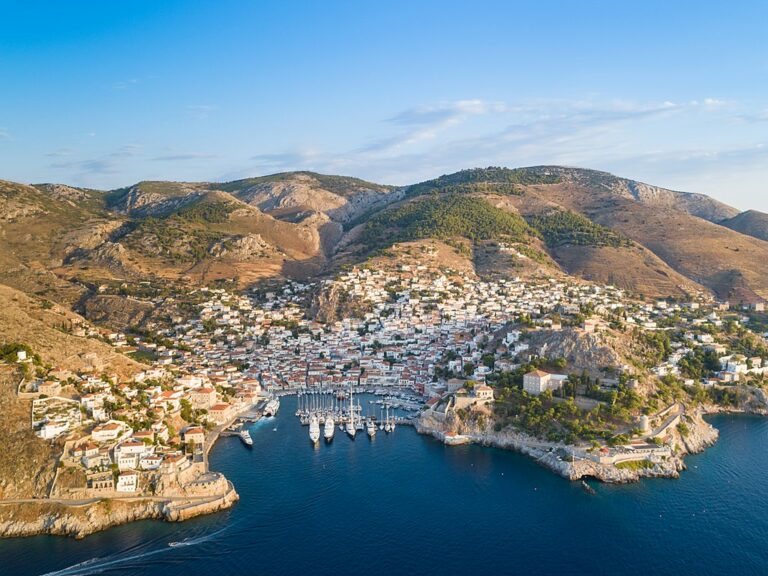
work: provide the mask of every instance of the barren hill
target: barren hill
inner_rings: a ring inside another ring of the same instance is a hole
[[[755,210],[749,210],[721,222],[720,223],[724,226],[736,231],[759,239],[768,241],[768,214]]]

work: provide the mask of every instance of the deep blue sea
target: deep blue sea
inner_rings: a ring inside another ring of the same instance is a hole
[[[373,441],[360,434],[354,442],[337,430],[334,443],[313,448],[295,416],[295,397],[285,397],[278,417],[252,425],[253,448],[249,450],[236,438],[221,438],[211,453],[211,465],[232,479],[242,500],[230,511],[177,524],[149,520],[114,528],[79,541],[49,536],[0,541],[0,575],[33,575],[120,574],[143,575],[359,574],[369,576],[404,574],[569,574],[647,574],[651,575],[768,574],[768,419],[742,416],[718,416],[711,421],[722,432],[718,444],[701,455],[686,459],[689,467],[679,480],[650,480],[627,486],[596,485],[597,495],[590,495],[518,454],[473,446],[447,447],[402,425],[389,437],[381,431]]]

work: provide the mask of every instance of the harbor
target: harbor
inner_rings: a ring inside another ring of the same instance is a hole
[[[318,444],[321,436],[320,431],[322,426],[322,436],[327,444],[332,442],[337,432],[353,439],[359,434],[374,438],[378,432],[393,433],[399,425],[413,425],[413,413],[419,410],[420,405],[410,398],[379,394],[377,399],[371,399],[371,395],[376,396],[376,391],[367,392],[358,388],[359,393],[355,395],[355,388],[344,389],[323,389],[298,392],[296,396],[297,407],[295,414],[301,425],[309,427],[309,439],[312,444]]]
[[[247,411],[237,416],[231,424],[227,426],[221,431],[220,436],[224,437],[229,436],[238,436],[245,445],[249,447],[253,446],[253,441],[249,431],[246,426],[249,423],[255,423],[260,421],[265,418],[275,417],[280,407],[280,399],[277,397],[268,397],[255,404]]]
[[[253,447],[253,440],[247,426],[277,415],[282,397],[294,396],[296,407],[294,414],[301,426],[308,428],[308,436],[312,444],[319,444],[321,439],[330,444],[339,434],[353,439],[359,434],[373,438],[378,433],[391,434],[400,426],[413,426],[415,417],[424,402],[407,390],[366,389],[358,387],[345,389],[337,388],[322,388],[272,396],[262,399],[247,411],[237,416],[232,423],[220,432],[221,437],[238,436],[246,447]]]

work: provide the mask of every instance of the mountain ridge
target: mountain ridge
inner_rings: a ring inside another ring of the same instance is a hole
[[[768,298],[768,242],[740,220],[762,221],[764,214],[754,211],[742,212],[705,195],[670,190],[591,169],[545,165],[517,168],[489,167],[463,170],[407,186],[382,185],[351,177],[325,175],[307,171],[289,172],[225,182],[145,181],[106,192],[58,184],[25,185],[0,180],[0,247],[5,248],[0,282],[18,289],[46,294],[52,299],[72,302],[105,281],[134,281],[141,278],[202,283],[228,279],[244,287],[271,277],[311,278],[331,274],[341,266],[363,262],[396,244],[440,240],[481,275],[503,270],[510,274],[526,269],[548,270],[608,283],[648,296],[705,294],[746,302]],[[496,232],[517,218],[527,227],[525,237],[510,237]],[[371,245],[372,222],[378,226],[376,247]],[[73,292],[67,297],[59,297],[56,291]],[[29,230],[44,230],[33,239]]]

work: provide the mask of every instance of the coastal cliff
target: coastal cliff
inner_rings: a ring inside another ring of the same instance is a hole
[[[19,537],[43,534],[70,536],[79,539],[96,532],[115,526],[139,520],[152,519],[160,519],[173,522],[186,520],[197,516],[216,512],[231,507],[240,497],[231,485],[226,493],[209,499],[182,501],[146,499],[129,500],[107,499],[78,506],[43,500],[39,502],[28,502],[0,505],[0,537]]]
[[[718,431],[703,419],[702,412],[697,411],[687,417],[687,430],[684,437],[679,431],[675,431],[675,450],[667,459],[653,461],[648,467],[624,467],[598,461],[590,455],[586,447],[545,441],[519,431],[511,430],[494,431],[490,421],[480,426],[475,422],[465,423],[449,417],[444,419],[425,412],[414,425],[418,433],[430,435],[447,444],[471,443],[519,452],[564,478],[572,481],[591,477],[607,483],[625,483],[636,482],[643,478],[677,478],[685,466],[683,459],[685,455],[700,452],[717,441]]]

